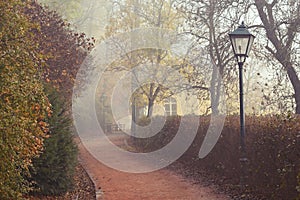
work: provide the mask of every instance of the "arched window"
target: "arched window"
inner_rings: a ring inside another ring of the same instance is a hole
[[[177,115],[177,102],[175,98],[171,97],[167,98],[164,102],[164,106],[165,110],[167,116],[172,116]]]

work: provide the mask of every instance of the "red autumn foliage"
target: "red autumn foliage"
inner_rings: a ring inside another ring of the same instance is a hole
[[[95,39],[93,38],[87,38],[84,33],[77,33],[71,30],[70,24],[66,22],[55,12],[41,6],[36,1],[32,1],[30,5],[27,8],[26,13],[30,20],[35,23],[40,27],[40,31],[32,30],[39,45],[39,52],[46,57],[44,57],[45,64],[42,70],[42,76],[45,81],[49,82],[59,90],[61,94],[70,99],[71,97],[75,79],[81,64],[86,57],[88,52],[94,47]]]

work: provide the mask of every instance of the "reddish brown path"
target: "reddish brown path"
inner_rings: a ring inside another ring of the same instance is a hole
[[[179,175],[175,174],[175,173],[165,169],[154,172],[142,174],[132,174],[118,171],[110,168],[101,163],[92,156],[83,146],[79,141],[79,156],[81,161],[95,183],[96,187],[98,190],[98,199],[105,200],[228,200],[229,198],[221,194],[217,194],[212,188],[202,186],[198,184],[193,184]]]

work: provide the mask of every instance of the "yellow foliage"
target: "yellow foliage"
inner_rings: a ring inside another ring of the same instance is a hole
[[[40,55],[36,52],[37,44],[33,38],[31,31],[36,28],[36,25],[29,22],[23,13],[27,1],[15,0],[8,0],[6,1],[0,1],[0,10],[5,10],[5,12],[1,12],[0,28],[0,53],[1,51],[0,63],[0,133],[0,199],[19,199],[22,192],[26,192],[30,189],[29,184],[24,177],[28,175],[28,168],[31,164],[31,160],[41,152],[43,144],[43,137],[45,137],[48,125],[45,123],[38,124],[44,119],[47,114],[47,107],[49,104],[46,96],[43,90],[43,86],[39,79],[38,62]]]

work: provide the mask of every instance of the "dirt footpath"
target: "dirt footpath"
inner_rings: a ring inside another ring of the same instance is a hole
[[[79,156],[84,166],[90,175],[98,189],[98,199],[103,200],[229,200],[230,198],[222,194],[219,194],[212,188],[194,184],[185,179],[181,176],[174,173],[166,169],[160,170],[155,172],[140,174],[132,174],[118,171],[110,168],[101,163],[92,156],[83,146],[79,141]]]

